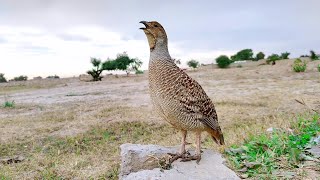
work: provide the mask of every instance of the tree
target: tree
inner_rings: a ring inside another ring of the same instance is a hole
[[[281,59],[289,59],[290,52],[289,54],[289,52],[288,52],[281,53],[281,57],[280,55]]]
[[[127,75],[128,76],[131,70],[135,70],[136,71],[141,67],[142,63],[143,62],[136,58],[130,58],[126,52],[124,52],[119,54],[118,54],[116,59],[114,61],[116,69],[126,71]]]
[[[311,50],[310,52],[310,56],[311,60],[319,60],[319,56],[314,52],[316,51]]]
[[[240,51],[235,54],[236,55],[231,56],[231,60],[235,61],[246,60],[252,60],[253,58],[253,53],[252,49],[244,49]]]
[[[3,73],[0,73],[0,83],[7,82],[6,78],[5,78]]]
[[[199,66],[199,62],[196,60],[192,59],[188,61],[187,64],[188,66],[193,68],[194,69],[198,67]]]
[[[103,66],[103,70],[108,70],[106,71],[112,70],[116,70],[117,68],[116,62],[114,60],[108,59],[101,65]]]
[[[273,54],[269,56],[268,57],[267,59],[269,60],[266,61],[268,65],[270,62],[272,62],[272,65],[275,65],[275,61],[280,60],[281,59],[279,55],[277,54]]]
[[[265,54],[262,52],[258,52],[260,53],[257,53],[255,60],[257,61],[265,58]]]
[[[13,81],[27,81],[28,77],[27,76],[19,75],[21,76],[15,77],[14,76]]]
[[[88,70],[87,73],[93,77],[93,81],[101,81],[102,77],[100,75],[104,69],[103,70],[104,66],[100,59],[95,58],[91,58],[91,62],[93,66],[92,70]]]
[[[220,55],[220,56],[216,58],[216,62],[219,68],[227,68],[232,62],[233,64],[233,61],[229,59],[229,57],[225,55]]]

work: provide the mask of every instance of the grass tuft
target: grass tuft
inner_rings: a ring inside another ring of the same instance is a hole
[[[298,118],[297,121],[292,123],[292,127],[288,130],[280,129],[276,129],[269,133],[264,133],[257,135],[253,135],[245,140],[244,144],[239,146],[235,145],[231,146],[226,152],[229,161],[234,168],[250,177],[269,178],[274,176],[279,169],[294,169],[300,165],[303,155],[305,158],[304,150],[312,144],[312,138],[320,133],[319,114],[315,114],[310,119],[301,117]]]

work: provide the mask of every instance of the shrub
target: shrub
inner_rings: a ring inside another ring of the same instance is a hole
[[[52,76],[45,77],[48,79],[59,79],[60,77],[56,75]]]
[[[265,55],[263,52],[259,52],[256,56],[255,60],[257,61],[263,59],[264,59]]]
[[[271,54],[273,55],[268,56],[267,60],[268,58],[267,62],[266,60],[267,64],[270,64],[271,61],[274,65],[276,63],[274,62],[281,59],[279,55],[277,54]]]
[[[13,108],[15,106],[15,102],[13,101],[6,101],[3,105],[3,107],[8,108]]]
[[[301,60],[301,58],[300,60],[299,58],[295,60],[293,66],[293,70],[296,72],[305,72],[306,68],[306,62]]]
[[[320,73],[320,63],[317,68]]]
[[[289,59],[290,52],[289,54],[289,52],[288,52],[281,53],[281,57],[280,55],[281,59]]]
[[[310,52],[310,56],[311,60],[319,60],[320,59],[318,55],[312,50]]]
[[[233,64],[233,61],[229,59],[229,57],[225,55],[223,55],[219,56],[217,59],[216,57],[216,62],[219,68],[227,68],[232,62]]]
[[[187,64],[188,66],[193,68],[194,69],[198,67],[199,66],[199,62],[196,60],[193,59],[187,62]]]
[[[5,78],[3,73],[0,73],[0,83],[7,82],[6,78]]]
[[[235,54],[236,55],[231,56],[231,60],[235,61],[246,60],[253,60],[253,53],[252,49],[244,49],[240,51]]]
[[[13,81],[27,81],[28,77],[26,76],[21,75],[17,77],[14,77]]]

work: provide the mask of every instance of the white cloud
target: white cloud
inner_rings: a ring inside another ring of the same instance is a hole
[[[43,29],[24,27],[7,27],[1,26],[0,35],[6,38],[7,42],[0,44],[2,50],[0,64],[0,72],[5,74],[9,78],[20,75],[26,75],[31,78],[39,75],[44,77],[55,74],[62,76],[76,76],[85,72],[91,68],[90,61],[90,57],[96,57],[104,60],[108,58],[115,58],[117,53],[125,51],[132,57],[140,58],[144,63],[141,69],[147,69],[148,66],[149,52],[148,44],[146,39],[140,40],[129,39],[124,41],[120,33],[113,32],[101,27],[93,26],[68,28],[60,32],[60,34],[68,34],[74,36],[83,37],[88,39],[87,41],[69,40],[63,39],[59,34],[51,33]],[[187,53],[179,47],[179,43],[170,43],[170,50],[174,58],[182,59],[183,63],[192,58],[198,59],[203,63],[211,63],[215,56],[222,54],[231,54],[227,51],[212,51],[208,52],[195,50]]]

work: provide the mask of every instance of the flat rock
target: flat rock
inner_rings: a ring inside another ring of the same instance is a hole
[[[122,160],[120,173],[119,177],[123,180],[159,180],[163,179],[170,180],[176,180],[180,179],[193,180],[226,179],[241,179],[234,172],[223,164],[225,160],[223,159],[221,154],[210,150],[204,150],[202,154],[202,158],[199,164],[194,161],[185,162],[181,162],[178,160],[173,163],[171,169],[165,170],[159,168],[159,159],[167,157],[167,153],[174,153],[178,151],[179,147],[165,147],[154,145],[125,144],[124,144],[121,147],[121,156]],[[189,152],[192,154],[195,152],[191,151]]]

